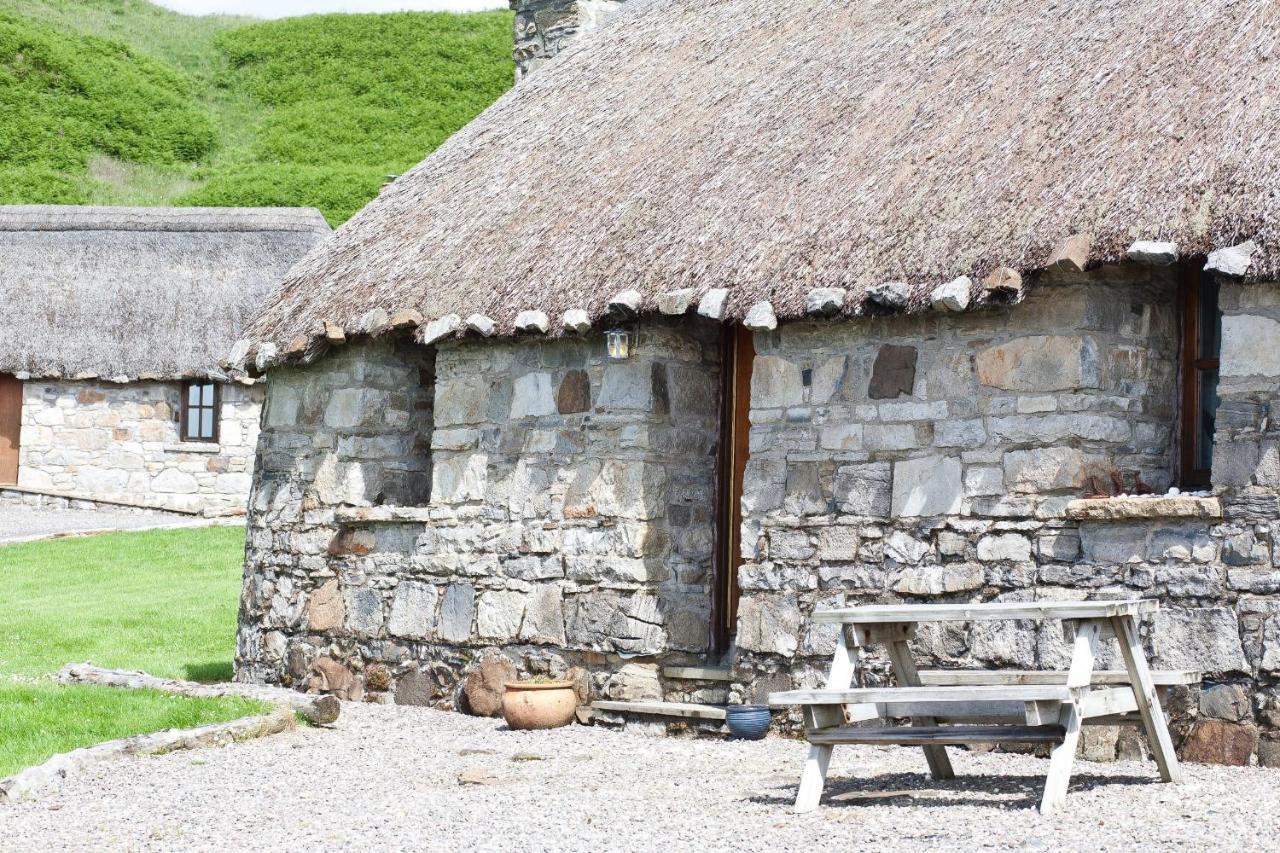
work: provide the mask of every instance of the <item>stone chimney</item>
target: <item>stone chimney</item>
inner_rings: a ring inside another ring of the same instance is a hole
[[[556,54],[573,39],[601,24],[627,0],[509,0],[510,7],[515,13],[513,54],[516,65],[516,78],[518,82]]]

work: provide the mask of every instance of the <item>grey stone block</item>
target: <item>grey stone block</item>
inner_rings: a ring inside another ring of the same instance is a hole
[[[914,517],[959,514],[963,496],[962,475],[960,459],[953,457],[931,456],[895,462],[893,466],[893,488],[892,511],[894,516]]]
[[[1151,636],[1154,652],[1154,662],[1157,667],[1180,669],[1198,669],[1211,674],[1230,672],[1249,672],[1249,667],[1241,647],[1240,628],[1235,612],[1225,606],[1199,609],[1162,608],[1154,617]]]

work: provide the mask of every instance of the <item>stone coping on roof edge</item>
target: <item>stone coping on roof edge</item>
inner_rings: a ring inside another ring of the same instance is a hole
[[[803,311],[780,312],[768,299],[753,303],[740,317],[727,310],[731,289],[719,287],[684,287],[648,297],[628,288],[612,296],[603,310],[590,313],[581,308],[571,308],[556,318],[535,307],[519,312],[511,329],[485,315],[473,314],[464,319],[455,312],[433,318],[408,305],[392,311],[376,307],[344,322],[327,317],[308,332],[282,342],[248,333],[220,363],[229,370],[260,374],[281,364],[308,364],[333,347],[358,339],[377,337],[401,329],[413,329],[416,342],[426,345],[462,338],[580,336],[617,323],[632,323],[640,319],[698,317],[717,322],[739,321],[751,331],[774,331],[781,321],[834,321],[929,313],[950,314],[1011,307],[1021,302],[1031,288],[1048,285],[1037,280],[1045,274],[1082,275],[1106,266],[1168,267],[1190,258],[1176,244],[1136,240],[1121,259],[1097,259],[1089,254],[1090,234],[1073,234],[1060,243],[1044,265],[1019,269],[1000,267],[978,281],[966,275],[935,285],[922,303],[912,296],[912,288],[903,282],[885,282],[858,294],[836,287],[817,287],[808,291]],[[1259,244],[1251,240],[1212,251],[1204,269],[1225,279],[1249,283],[1258,283],[1252,266]]]

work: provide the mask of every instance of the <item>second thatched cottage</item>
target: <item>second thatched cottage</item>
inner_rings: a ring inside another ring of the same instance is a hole
[[[516,672],[584,672],[583,688],[612,712],[668,699],[714,705],[817,680],[834,638],[810,625],[811,610],[828,603],[1143,596],[1164,602],[1146,638],[1158,666],[1203,670],[1210,685],[1174,708],[1180,743],[1192,757],[1280,765],[1280,436],[1271,410],[1280,394],[1280,142],[1275,133],[1280,8],[1225,0],[973,4],[805,2],[696,0],[629,4],[613,23],[549,62],[389,189],[298,266],[250,331],[250,362],[267,375],[268,390],[251,509],[237,661],[239,677],[485,710],[484,680]],[[1059,669],[1066,659],[1060,633],[982,624],[920,635],[919,652],[933,662]],[[1125,750],[1114,734],[1098,752]]]
[[[224,371],[218,361],[269,297],[290,265],[331,231],[314,209],[191,209],[0,206],[0,501],[35,505],[118,504],[187,512],[219,513],[243,511],[249,489],[263,389],[249,377]]]

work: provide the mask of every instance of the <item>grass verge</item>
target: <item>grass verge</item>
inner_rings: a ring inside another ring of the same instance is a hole
[[[0,547],[0,696],[0,778],[43,761],[57,753],[111,739],[172,728],[186,728],[262,712],[263,704],[237,698],[195,699],[153,691],[84,686],[59,686],[46,679],[67,663],[89,660],[103,666],[144,670],[154,675],[217,682],[231,678],[244,533],[238,526],[112,534],[46,541]]]
[[[0,683],[0,779],[28,767],[41,763],[56,754],[114,739],[173,728],[184,729],[266,712],[268,708],[264,703],[240,698],[191,698],[147,690],[130,690],[85,686],[63,686],[46,683]]]

